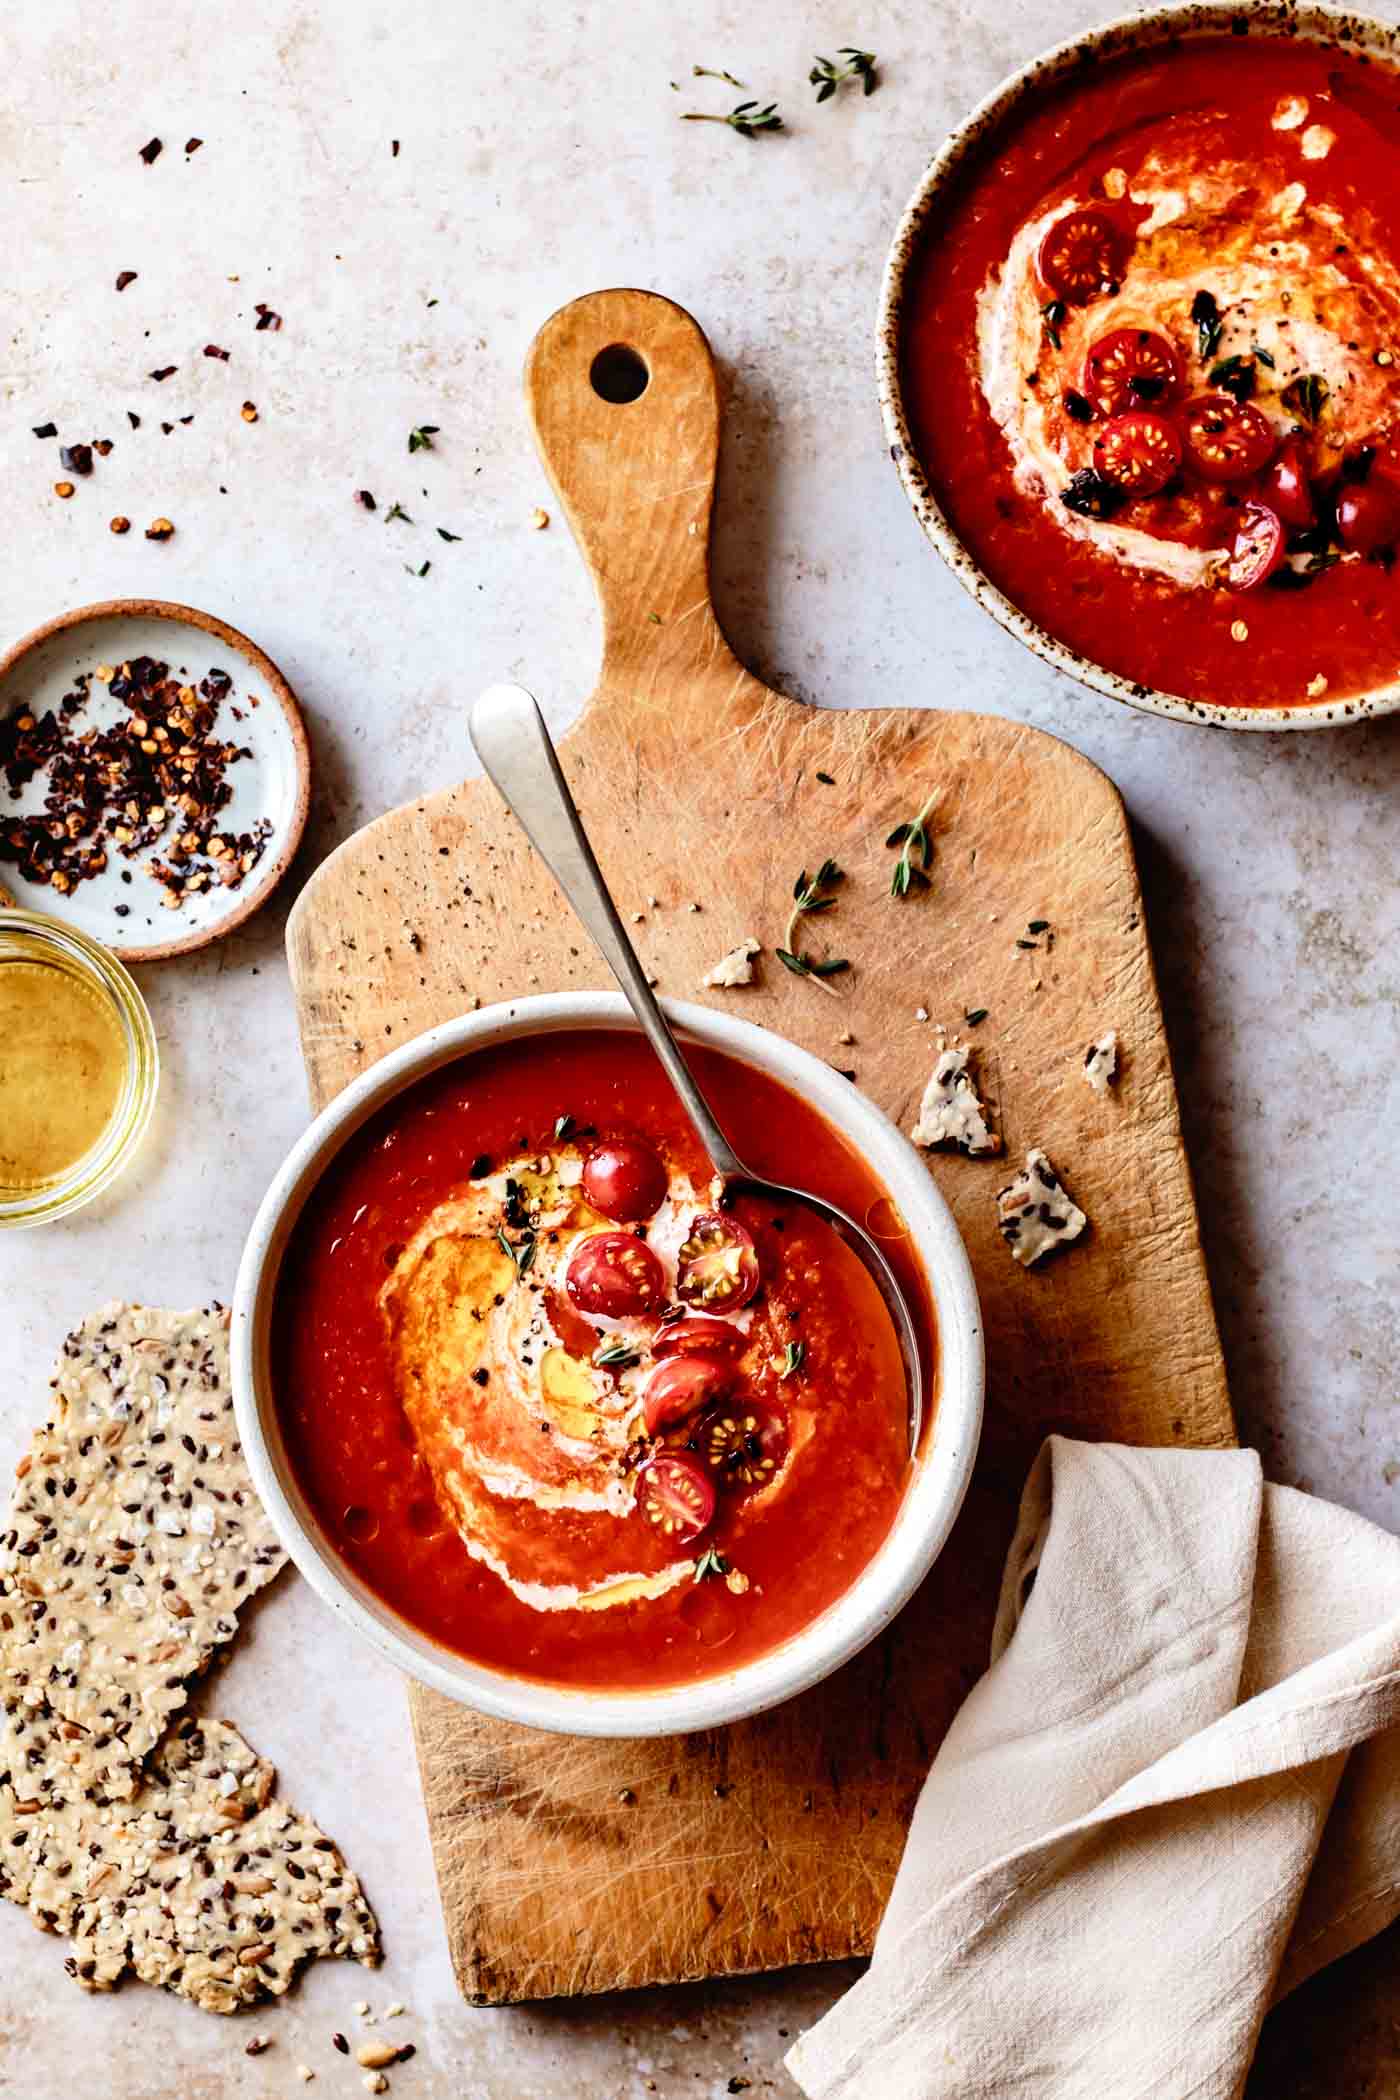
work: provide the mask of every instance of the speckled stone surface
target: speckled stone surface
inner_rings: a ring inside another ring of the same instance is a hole
[[[654,286],[690,306],[710,334],[729,388],[715,583],[733,642],[768,681],[814,703],[978,704],[1059,732],[1108,769],[1126,794],[1136,828],[1214,1281],[1241,1422],[1274,1473],[1393,1523],[1400,1503],[1399,1224],[1391,1195],[1400,1148],[1400,897],[1395,880],[1400,719],[1296,739],[1228,736],[1137,716],[1051,672],[981,614],[926,546],[885,455],[874,393],[872,327],[883,250],[898,213],[945,128],[1018,62],[1095,18],[1078,0],[874,5],[846,19],[704,1],[681,18],[658,0],[625,8],[309,6],[247,0],[238,10],[50,0],[0,21],[0,161],[9,235],[0,298],[0,441],[8,512],[0,632],[8,640],[66,605],[130,592],[187,599],[230,618],[281,663],[307,707],[319,787],[303,869],[366,816],[467,770],[465,698],[494,677],[524,679],[562,726],[593,679],[597,619],[566,533],[531,529],[533,506],[553,507],[526,433],[517,375],[534,328],[574,293],[614,281]],[[61,1948],[0,1909],[0,2089],[50,2096],[82,2080],[105,2100],[269,2100],[298,2091],[297,2062],[318,2070],[317,2093],[361,2090],[329,2033],[357,2034],[356,2001],[410,2006],[389,2028],[419,2046],[392,2089],[431,2100],[634,2099],[793,2091],[778,2065],[787,2039],[843,1986],[832,1970],[569,2005],[475,2013],[456,2000],[443,1949],[401,1687],[286,1576],[255,1610],[232,1665],[199,1695],[279,1762],[286,1790],[343,1841],[381,1915],[391,1958],[378,1980],[327,1964],[266,2017],[224,2024],[143,1989],[89,2001],[61,1975]],[[143,972],[167,1068],[155,1129],[135,1170],[93,1209],[49,1231],[0,1240],[0,1462],[22,1447],[62,1332],[108,1295],[182,1304],[227,1292],[253,1205],[307,1112],[274,907],[219,951]],[[1394,1950],[1382,1944],[1314,1985],[1267,2030],[1254,2093],[1313,2100],[1396,2089]],[[677,120],[682,108],[729,108],[724,84],[689,79],[693,63],[727,67],[784,107],[790,134],[754,142]],[[881,92],[815,108],[804,80],[813,52],[849,39],[880,54]],[[69,437],[112,436],[116,447],[68,504],[53,499],[57,449],[29,433],[51,417]],[[434,453],[407,457],[408,429],[441,425]],[[257,300],[283,313],[282,331],[254,333]],[[162,513],[178,527],[163,547],[138,529]],[[166,149],[151,168],[136,153],[155,134]],[[415,523],[384,522],[396,497]]]

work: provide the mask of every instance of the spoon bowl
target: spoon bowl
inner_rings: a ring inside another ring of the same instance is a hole
[[[924,1415],[923,1374],[914,1315],[890,1264],[874,1238],[847,1213],[806,1191],[770,1182],[752,1174],[735,1153],[692,1074],[649,984],[598,866],[537,703],[523,687],[501,683],[485,690],[469,717],[471,738],[486,772],[521,825],[617,979],[639,1025],[664,1068],[714,1168],[720,1209],[740,1194],[808,1208],[830,1226],[859,1259],[876,1285],[896,1331],[906,1382],[908,1445],[911,1459],[918,1447]]]

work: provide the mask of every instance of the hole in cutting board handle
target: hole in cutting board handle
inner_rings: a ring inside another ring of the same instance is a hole
[[[590,382],[596,394],[609,403],[623,405],[638,399],[647,389],[651,376],[648,366],[638,351],[623,343],[614,343],[603,348],[595,356],[590,367]]]

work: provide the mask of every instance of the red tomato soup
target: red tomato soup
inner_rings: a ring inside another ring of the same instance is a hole
[[[1191,40],[1085,67],[983,147],[934,223],[911,276],[901,357],[903,390],[916,449],[947,517],[988,576],[1014,603],[1080,655],[1139,684],[1215,705],[1330,704],[1400,677],[1400,98],[1400,74],[1332,47],[1250,36]]]
[[[273,1356],[278,1411],[295,1474],[324,1531],[359,1575],[410,1623],[457,1653],[516,1675],[597,1689],[673,1685],[737,1666],[796,1634],[848,1588],[888,1533],[908,1481],[905,1380],[893,1326],[864,1268],[814,1213],[745,1198],[717,1212],[708,1164],[657,1062],[635,1034],[579,1031],[526,1039],[471,1055],[410,1088],[356,1135],[334,1162],[297,1223],[278,1281]],[[759,1174],[800,1182],[875,1227],[923,1319],[931,1372],[933,1328],[923,1276],[887,1198],[862,1161],[816,1112],[769,1077],[707,1049],[687,1052],[735,1147]]]

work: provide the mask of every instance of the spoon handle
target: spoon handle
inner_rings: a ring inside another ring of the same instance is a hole
[[[638,1022],[682,1102],[717,1173],[726,1180],[746,1175],[690,1072],[649,985],[605,883],[560,766],[546,725],[534,698],[522,687],[499,683],[482,692],[470,714],[470,736],[483,766],[612,970]]]

